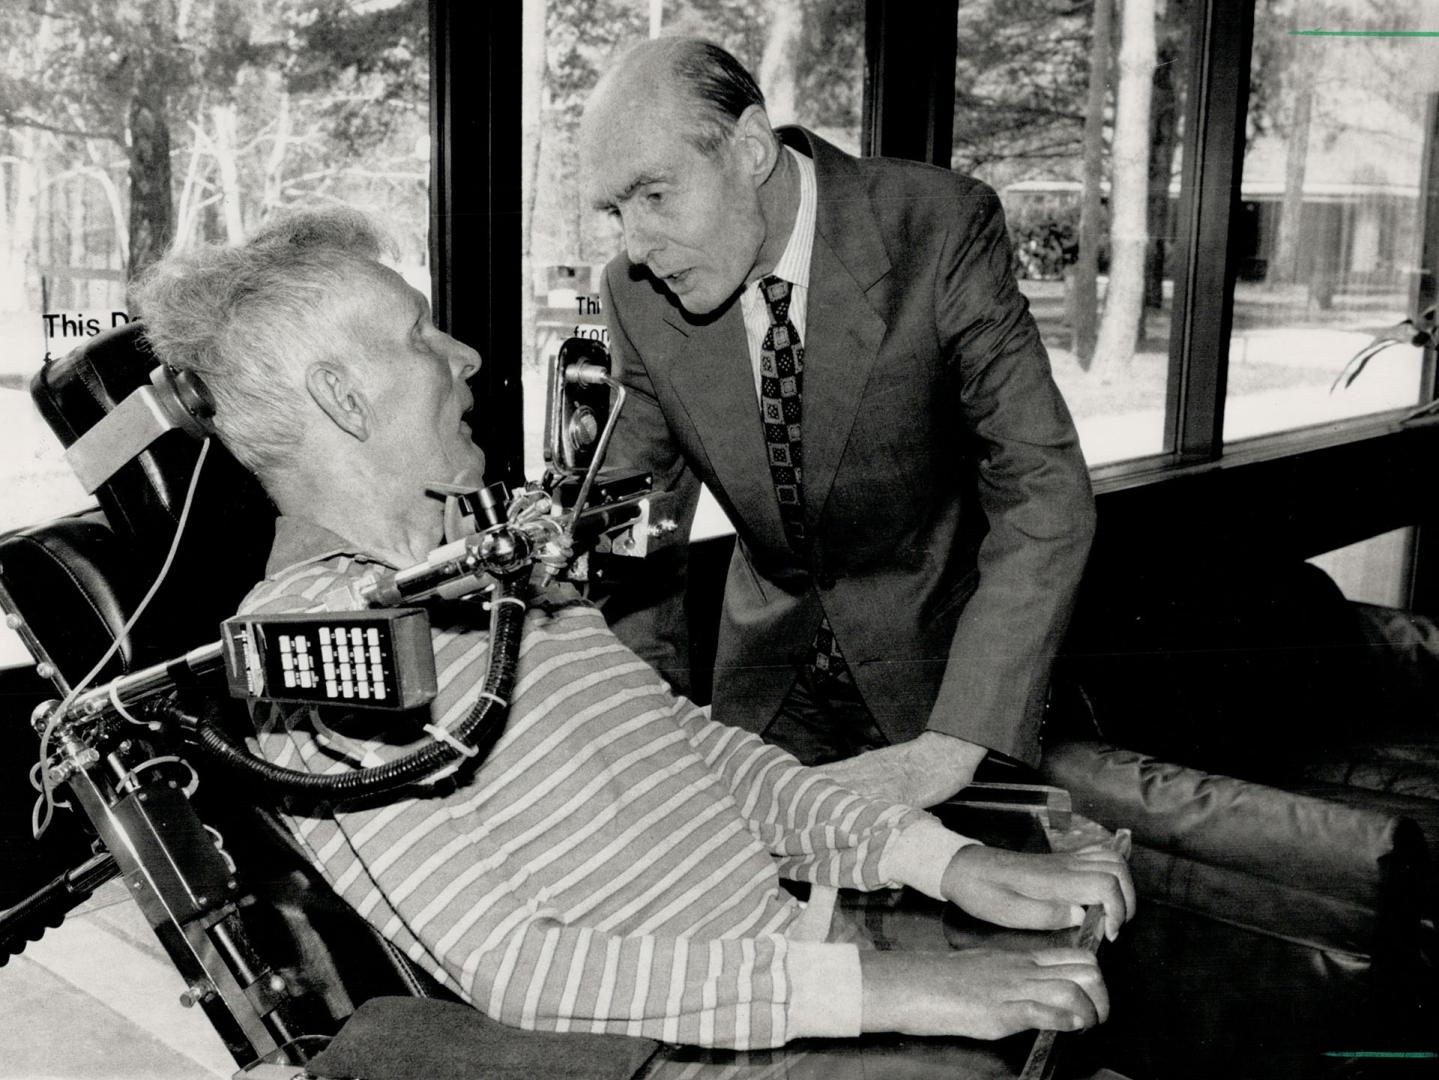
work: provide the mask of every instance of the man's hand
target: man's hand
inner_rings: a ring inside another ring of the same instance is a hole
[[[926,731],[911,741],[866,752],[849,759],[821,766],[817,769],[840,785],[867,796],[920,807],[928,807],[944,801],[970,783],[979,764],[987,753],[986,748],[949,735]]]
[[[945,870],[941,887],[944,897],[972,915],[1001,926],[1023,929],[1057,929],[1081,924],[1085,905],[1103,904],[1106,936],[1113,941],[1123,923],[1133,916],[1136,904],[1135,891],[1126,861],[1115,852],[1095,847],[1068,854],[1043,855],[1018,853],[976,844],[958,850]]]
[[[956,1035],[984,1039],[997,1039],[1029,1028],[1071,1032],[1103,1021],[1110,1011],[1107,992],[1094,956],[1081,949],[1050,949],[1013,951],[979,948],[951,953],[861,952],[862,992],[862,1027],[864,1031],[895,1031],[915,1035]]]

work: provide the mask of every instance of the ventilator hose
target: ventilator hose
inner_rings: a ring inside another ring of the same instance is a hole
[[[500,580],[491,602],[490,634],[491,642],[483,691],[464,721],[451,732],[455,740],[475,753],[471,756],[440,740],[384,765],[327,776],[278,766],[255,756],[232,740],[209,714],[196,720],[193,739],[215,761],[289,794],[345,799],[364,798],[388,794],[462,760],[471,769],[482,762],[504,729],[509,697],[514,687],[525,609],[519,601],[520,578]]]

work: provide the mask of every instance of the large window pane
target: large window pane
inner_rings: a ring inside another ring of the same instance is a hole
[[[1183,115],[1188,86],[1191,5],[1178,0],[1057,6],[1045,0],[983,0],[960,5],[953,166],[993,185],[1004,203],[1020,281],[1051,357],[1055,377],[1076,419],[1087,460],[1093,465],[1161,452],[1165,446],[1165,397],[1168,366]],[[1111,229],[1126,239],[1116,248]]]
[[[1258,6],[1239,229],[1240,280],[1236,286],[1225,425],[1226,440],[1303,427],[1412,404],[1420,393],[1421,350],[1405,343],[1379,351],[1351,384],[1340,378],[1351,358],[1414,311],[1421,274],[1422,208],[1419,186],[1424,159],[1434,138],[1432,103],[1439,81],[1432,48],[1422,38],[1295,35],[1292,30],[1319,27],[1357,31],[1421,29],[1423,6],[1395,0],[1300,3],[1271,1]]]
[[[664,33],[700,34],[728,48],[754,73],[766,97],[772,122],[804,124],[849,153],[858,153],[863,82],[864,0],[714,2],[710,0],[602,0],[589,6],[549,3],[545,27],[527,27],[525,102],[530,160],[524,175],[527,212],[525,247],[527,254],[524,341],[531,343],[524,358],[525,470],[533,478],[542,472],[546,368],[564,340],[575,333],[604,336],[604,319],[599,300],[600,274],[618,249],[618,233],[590,208],[579,173],[578,128],[583,106],[608,61],[629,42]]]
[[[129,318],[127,283],[171,242],[241,241],[277,211],[342,204],[368,211],[387,229],[398,249],[397,269],[428,295],[428,8],[424,0],[50,0],[0,5],[0,425],[0,531],[34,523],[89,503],[65,465],[59,445],[35,414],[26,387],[44,361]]]

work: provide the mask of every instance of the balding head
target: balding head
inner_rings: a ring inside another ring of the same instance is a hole
[[[730,53],[714,43],[697,38],[667,37],[638,42],[624,51],[595,88],[586,109],[586,132],[593,131],[598,126],[589,122],[592,115],[612,111],[622,116],[638,109],[663,109],[670,113],[683,136],[702,153],[712,156],[734,130],[737,121],[751,106],[764,110],[764,97],[752,76]]]

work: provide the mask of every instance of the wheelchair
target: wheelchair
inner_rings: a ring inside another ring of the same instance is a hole
[[[620,1036],[554,1035],[506,1029],[454,998],[340,901],[303,855],[255,787],[157,734],[142,716],[103,747],[107,760],[70,776],[56,775],[84,821],[58,821],[42,864],[64,858],[69,867],[0,913],[0,963],[25,949],[109,879],[121,878],[186,985],[180,1003],[201,1007],[236,1062],[238,1077],[352,1076],[471,1076],[479,1066],[496,1075],[629,1076],[648,1059],[656,1044]],[[36,661],[36,673],[64,697],[107,652],[113,652],[89,682],[95,686],[153,668],[174,674],[173,659],[210,640],[264,571],[276,513],[257,481],[213,440],[191,493],[201,444],[179,431],[168,431],[109,476],[95,491],[101,508],[0,536],[0,604]],[[96,337],[38,372],[30,387],[35,404],[63,444],[70,447],[149,380],[155,362],[135,322]],[[171,554],[165,578],[134,627],[123,632],[145,589]],[[237,702],[224,702],[237,735],[248,722]],[[188,496],[190,504],[177,548],[169,552]],[[389,1065],[376,1065],[375,1048],[391,1048]]]

